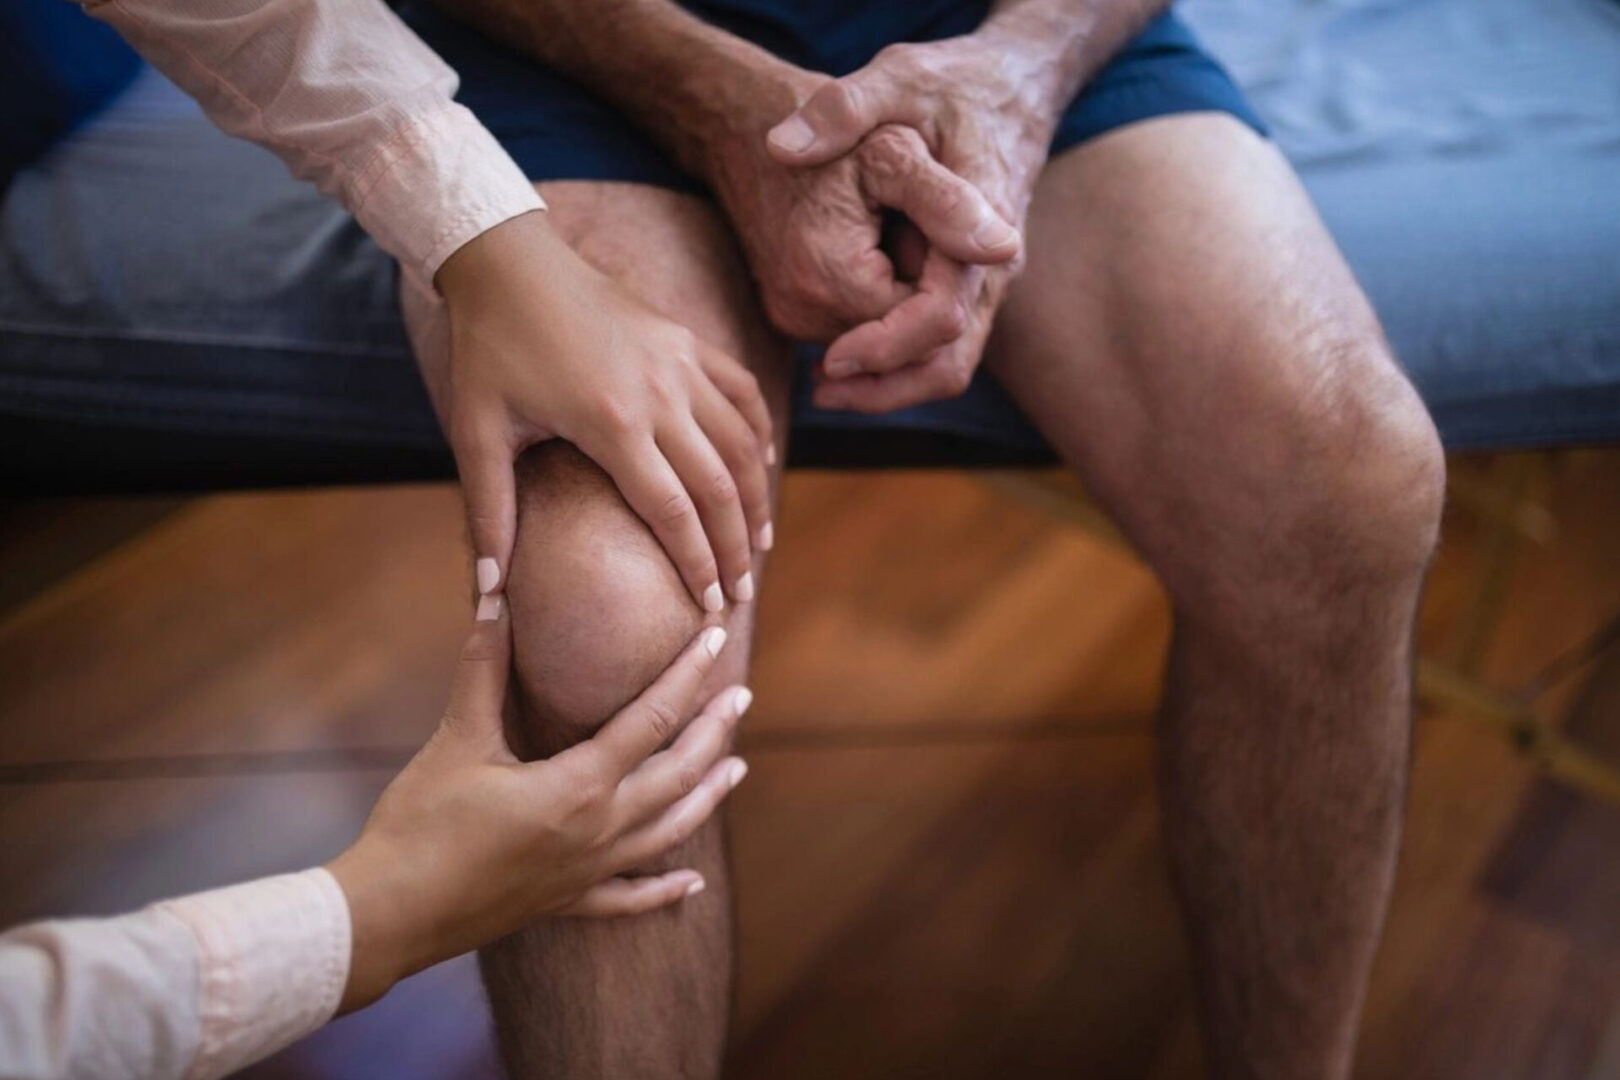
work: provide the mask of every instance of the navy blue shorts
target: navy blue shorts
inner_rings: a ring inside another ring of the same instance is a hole
[[[703,192],[702,184],[671,161],[624,116],[592,92],[442,14],[422,0],[412,0],[401,8],[406,21],[461,75],[459,99],[489,128],[531,180],[591,180],[637,182],[690,192]],[[984,19],[991,0],[829,0],[797,4],[784,0],[690,0],[684,5],[700,16],[804,68],[840,76],[864,66],[883,47],[897,42],[933,40],[972,32]],[[1264,135],[1264,126],[1226,71],[1204,51],[1188,27],[1172,13],[1154,19],[1069,105],[1054,136],[1052,155],[1131,122],[1174,113],[1210,111],[1228,112]]]
[[[671,161],[627,119],[592,92],[439,13],[423,0],[410,0],[401,8],[406,21],[461,74],[460,100],[481,119],[531,179],[639,182],[701,195],[704,185]],[[820,410],[813,405],[811,369],[821,349],[801,345],[793,391],[791,460],[801,464],[846,464],[855,460],[878,460],[890,466],[940,462],[1010,465],[1051,461],[1051,450],[988,372],[981,368],[965,394],[876,416]],[[986,17],[991,0],[687,0],[685,6],[700,16],[804,68],[840,76],[862,67],[883,47],[897,42],[933,40],[972,32]],[[1227,112],[1265,136],[1265,128],[1227,72],[1206,53],[1183,21],[1168,13],[1153,21],[1087,85],[1066,110],[1053,140],[1052,155],[1126,124],[1169,114],[1203,111]]]

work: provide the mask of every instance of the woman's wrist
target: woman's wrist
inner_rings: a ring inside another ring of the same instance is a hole
[[[433,284],[452,308],[485,295],[491,285],[502,276],[520,268],[531,273],[537,264],[544,274],[562,274],[579,258],[551,226],[545,210],[534,210],[509,219],[477,235],[449,256],[441,266]]]
[[[387,868],[393,861],[373,851],[363,837],[324,867],[337,882],[347,902],[351,928],[351,955],[348,981],[338,1010],[341,1015],[366,1006],[381,998],[401,978],[432,964],[430,935],[411,918],[410,890],[392,879]]]

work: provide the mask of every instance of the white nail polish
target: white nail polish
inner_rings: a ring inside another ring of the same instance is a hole
[[[499,585],[500,573],[497,561],[490,557],[477,559],[476,566],[476,578],[478,591],[482,594],[491,592]]]
[[[756,544],[760,551],[770,551],[774,544],[774,523],[768,522],[758,531],[756,538]]]
[[[702,645],[712,658],[717,658],[725,642],[727,635],[724,628],[716,626],[709,628],[703,632],[701,639]]]
[[[754,600],[755,588],[751,572],[745,572],[736,582],[733,589],[733,595],[738,602],[746,603]]]
[[[704,610],[710,613],[718,613],[724,609],[724,599],[719,583],[712,583],[704,591],[702,595],[702,605]]]
[[[745,714],[752,702],[754,696],[751,690],[746,687],[739,687],[735,693],[733,699],[732,708],[735,716],[740,717]]]
[[[501,616],[504,604],[504,596],[499,594],[493,595],[486,594],[481,597],[478,603],[475,619],[480,622],[498,620]]]
[[[729,767],[727,778],[730,787],[736,787],[748,773],[748,767],[745,761],[738,759]]]
[[[698,894],[705,890],[706,884],[704,880],[700,878],[689,885],[684,893],[685,897],[689,898]]]

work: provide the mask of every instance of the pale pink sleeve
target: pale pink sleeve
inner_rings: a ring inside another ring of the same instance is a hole
[[[273,150],[298,177],[308,179],[348,208],[378,243],[429,282],[450,253],[492,226],[544,205],[519,168],[471,113],[453,101],[457,75],[379,0],[81,0],[86,11],[116,28],[145,58],[195,98],[219,128]]]
[[[348,976],[352,933],[345,897],[330,873],[317,868],[163,902],[136,913],[109,919],[58,920],[22,926],[0,936],[0,1075],[19,1080],[95,1080],[136,1077],[158,1080],[214,1080],[282,1048],[325,1023],[337,1010]]]

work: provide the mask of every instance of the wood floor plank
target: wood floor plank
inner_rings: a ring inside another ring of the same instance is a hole
[[[1179,927],[1165,878],[1151,771],[1151,716],[1170,621],[1162,591],[1131,557],[958,475],[902,473],[790,477],[760,614],[754,708],[743,737],[754,770],[731,808],[741,946],[733,1077],[1196,1077],[1201,1066]],[[467,618],[466,550],[454,490],[440,487],[206,498],[139,524],[76,571],[26,589],[0,619],[0,768],[51,760],[411,746],[432,726]],[[1583,1080],[1620,1073],[1620,813],[1537,779],[1500,739],[1454,716],[1422,719],[1397,893],[1368,1004],[1360,1076]],[[49,912],[107,912],[170,893],[325,859],[353,834],[387,772],[341,767],[330,771],[0,785],[0,923]],[[1570,455],[1550,482],[1559,546],[1524,549],[1510,582],[1508,616],[1487,657],[1489,676],[1505,688],[1522,682],[1620,608],[1620,454]],[[253,1080],[486,1077],[498,1075],[473,971],[466,958],[412,980],[379,1009],[347,1020],[250,1073]],[[1425,609],[1424,639],[1437,647],[1462,633],[1486,528],[1470,511],[1453,510]],[[1559,687],[1540,704],[1582,744],[1620,759],[1620,662],[1609,662]]]

